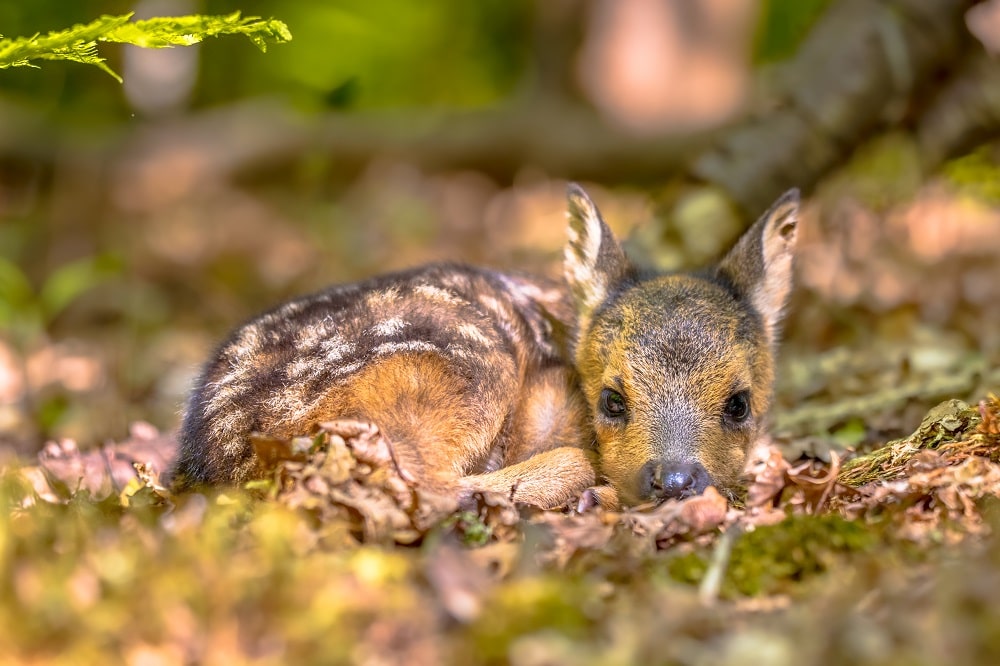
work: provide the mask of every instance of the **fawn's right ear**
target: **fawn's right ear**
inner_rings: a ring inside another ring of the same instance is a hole
[[[592,312],[608,297],[614,284],[627,273],[628,263],[623,249],[611,230],[603,220],[596,206],[581,187],[570,182],[567,193],[568,199],[569,239],[565,248],[564,261],[565,278],[571,290],[582,331]]]
[[[792,189],[779,198],[772,207],[759,218],[741,238],[720,264],[718,268],[751,303],[763,320],[765,334],[770,345],[775,345],[779,336],[784,309],[792,288],[793,271],[792,267],[797,235],[800,195],[798,189]]]

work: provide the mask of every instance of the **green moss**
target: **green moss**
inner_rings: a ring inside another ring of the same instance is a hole
[[[679,582],[693,584],[698,584],[703,578],[708,569],[708,564],[710,555],[699,551],[692,551],[676,557],[670,560],[668,567],[669,577]]]
[[[845,461],[838,477],[840,483],[856,487],[881,479],[891,479],[900,475],[908,462],[919,450],[940,448],[944,443],[959,444],[968,449],[976,444],[967,440],[971,437],[981,420],[977,409],[959,400],[951,399],[941,403],[929,410],[918,429],[908,437],[890,442],[869,454]]]
[[[988,148],[982,148],[970,154],[948,162],[943,169],[945,177],[963,192],[991,204],[1000,204],[1000,165],[997,164],[995,150]]]
[[[879,136],[856,149],[850,161],[842,171],[831,180],[832,189],[850,194],[876,210],[885,210],[900,203],[912,200],[924,180],[918,146],[912,137],[903,133],[888,133]]]
[[[468,546],[482,546],[489,542],[493,534],[492,528],[483,521],[476,513],[469,511],[461,511],[444,521],[442,527],[447,530],[454,530],[459,534],[463,543]]]
[[[510,582],[497,590],[485,605],[483,614],[469,629],[468,636],[472,652],[485,663],[506,663],[511,645],[519,638],[552,632],[578,640],[589,638],[600,617],[592,617],[587,612],[597,600],[592,589],[575,580],[553,577],[530,577]]]
[[[725,596],[744,595],[752,596],[790,592],[802,582],[825,573],[849,555],[870,550],[877,542],[878,534],[872,527],[834,515],[816,516],[791,516],[782,522],[771,526],[760,527],[741,536],[734,545],[722,590]],[[670,576],[675,580],[694,584],[700,582],[708,568],[711,552],[697,551],[682,555],[670,561],[668,568]]]

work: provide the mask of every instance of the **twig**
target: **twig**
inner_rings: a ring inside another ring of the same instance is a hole
[[[713,554],[711,563],[699,587],[698,595],[701,603],[706,606],[712,606],[717,599],[728,564],[733,546],[737,537],[742,534],[742,529],[737,523],[727,529],[719,539]]]

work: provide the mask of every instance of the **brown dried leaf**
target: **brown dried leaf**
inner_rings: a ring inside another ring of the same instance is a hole
[[[677,536],[695,536],[712,532],[723,524],[727,516],[728,502],[715,488],[710,486],[703,494],[680,500],[669,500],[649,511],[630,511],[624,514],[623,521],[637,535],[650,537],[658,546],[664,547]]]
[[[303,461],[285,460],[278,465],[279,489],[278,500],[294,508],[302,508],[316,513],[320,524],[346,523],[353,534],[363,543],[408,544],[420,541],[429,529],[457,510],[458,504],[455,499],[429,493],[420,488],[398,465],[391,444],[374,424],[350,420],[321,423],[315,446]],[[290,443],[273,443],[274,450],[290,450]]]
[[[544,510],[532,518],[532,523],[546,526],[553,539],[552,549],[546,554],[545,559],[552,562],[560,568],[564,567],[576,553],[583,551],[595,551],[604,549],[613,535],[615,525],[620,523],[621,514],[594,511],[584,514],[568,515]]]
[[[249,437],[251,446],[258,459],[258,468],[262,473],[274,469],[281,462],[291,460],[301,462],[305,461],[306,457],[303,453],[294,452],[292,446],[292,440],[273,437],[265,434],[253,433]]]
[[[816,461],[808,461],[787,470],[786,476],[793,491],[786,494],[785,505],[796,506],[801,506],[808,512],[812,514],[818,513],[832,494],[840,487],[837,481],[840,467],[840,459],[835,453],[831,452],[831,462],[828,466]]]
[[[57,442],[48,442],[38,456],[40,465],[46,476],[56,489],[62,487],[63,491],[55,493],[61,495],[72,494],[79,491],[87,492],[96,499],[104,499],[117,490],[113,486],[110,461],[104,458],[103,450],[92,451],[85,455],[81,453],[74,440],[64,439]]]
[[[978,430],[981,434],[995,436],[1000,435],[1000,399],[995,395],[991,394],[988,398],[979,402],[978,409],[981,419]]]
[[[703,494],[686,499],[681,504],[681,509],[677,522],[686,527],[687,531],[696,534],[706,533],[715,529],[722,525],[727,515],[728,501],[713,487],[709,487]]]
[[[476,558],[471,551],[450,539],[444,538],[428,551],[424,563],[425,574],[445,609],[452,618],[463,623],[468,623],[476,619],[482,611],[484,597],[493,587],[495,581],[481,559]]]
[[[751,480],[748,485],[746,501],[747,507],[751,509],[762,508],[766,505],[773,505],[788,483],[788,473],[790,466],[777,447],[769,446],[755,449],[747,469],[747,474]]]
[[[169,494],[159,481],[160,475],[165,472],[176,450],[177,443],[175,437],[162,435],[148,423],[136,422],[130,429],[130,438],[120,443],[110,444],[91,450],[81,451],[75,441],[67,439],[48,443],[38,455],[39,466],[22,468],[21,473],[31,484],[39,499],[51,502],[65,502],[76,492],[86,492],[94,499],[101,500],[118,493],[136,483],[143,487],[149,487],[162,496]]]
[[[519,538],[520,531],[521,513],[517,507],[506,494],[489,492],[477,492],[472,496],[476,504],[474,510],[481,520],[490,530],[494,538],[502,542],[507,542]]]

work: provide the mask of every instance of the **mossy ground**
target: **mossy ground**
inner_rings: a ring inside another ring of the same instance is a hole
[[[942,485],[914,500],[912,487],[881,496],[838,484],[823,506],[797,501],[806,471],[790,465],[781,472],[787,483],[762,503],[752,484],[746,510],[731,510],[708,521],[673,507],[643,513],[575,515],[534,511],[483,501],[478,511],[455,512],[422,528],[395,529],[409,544],[397,545],[357,526],[364,516],[338,514],[316,493],[303,496],[304,479],[323,468],[321,461],[278,466],[278,492],[244,491],[174,496],[150,483],[137,482],[98,501],[79,490],[56,502],[40,501],[22,470],[8,469],[2,475],[0,525],[0,641],[6,663],[253,664],[406,663],[630,664],[635,663],[793,663],[930,664],[957,653],[960,663],[990,663],[1000,656],[1000,643],[993,630],[1000,618],[1000,552],[996,488],[977,494],[952,483],[976,511],[962,519],[941,510],[950,500]],[[997,401],[984,401],[982,411],[949,431],[949,440],[996,444]],[[376,495],[389,481],[355,475],[347,481],[339,469],[340,484],[354,483]],[[954,414],[946,409],[916,432],[939,432]],[[936,528],[910,533],[904,526],[936,516]],[[705,595],[706,576],[722,574],[716,592]],[[869,487],[908,482],[896,474]]]

